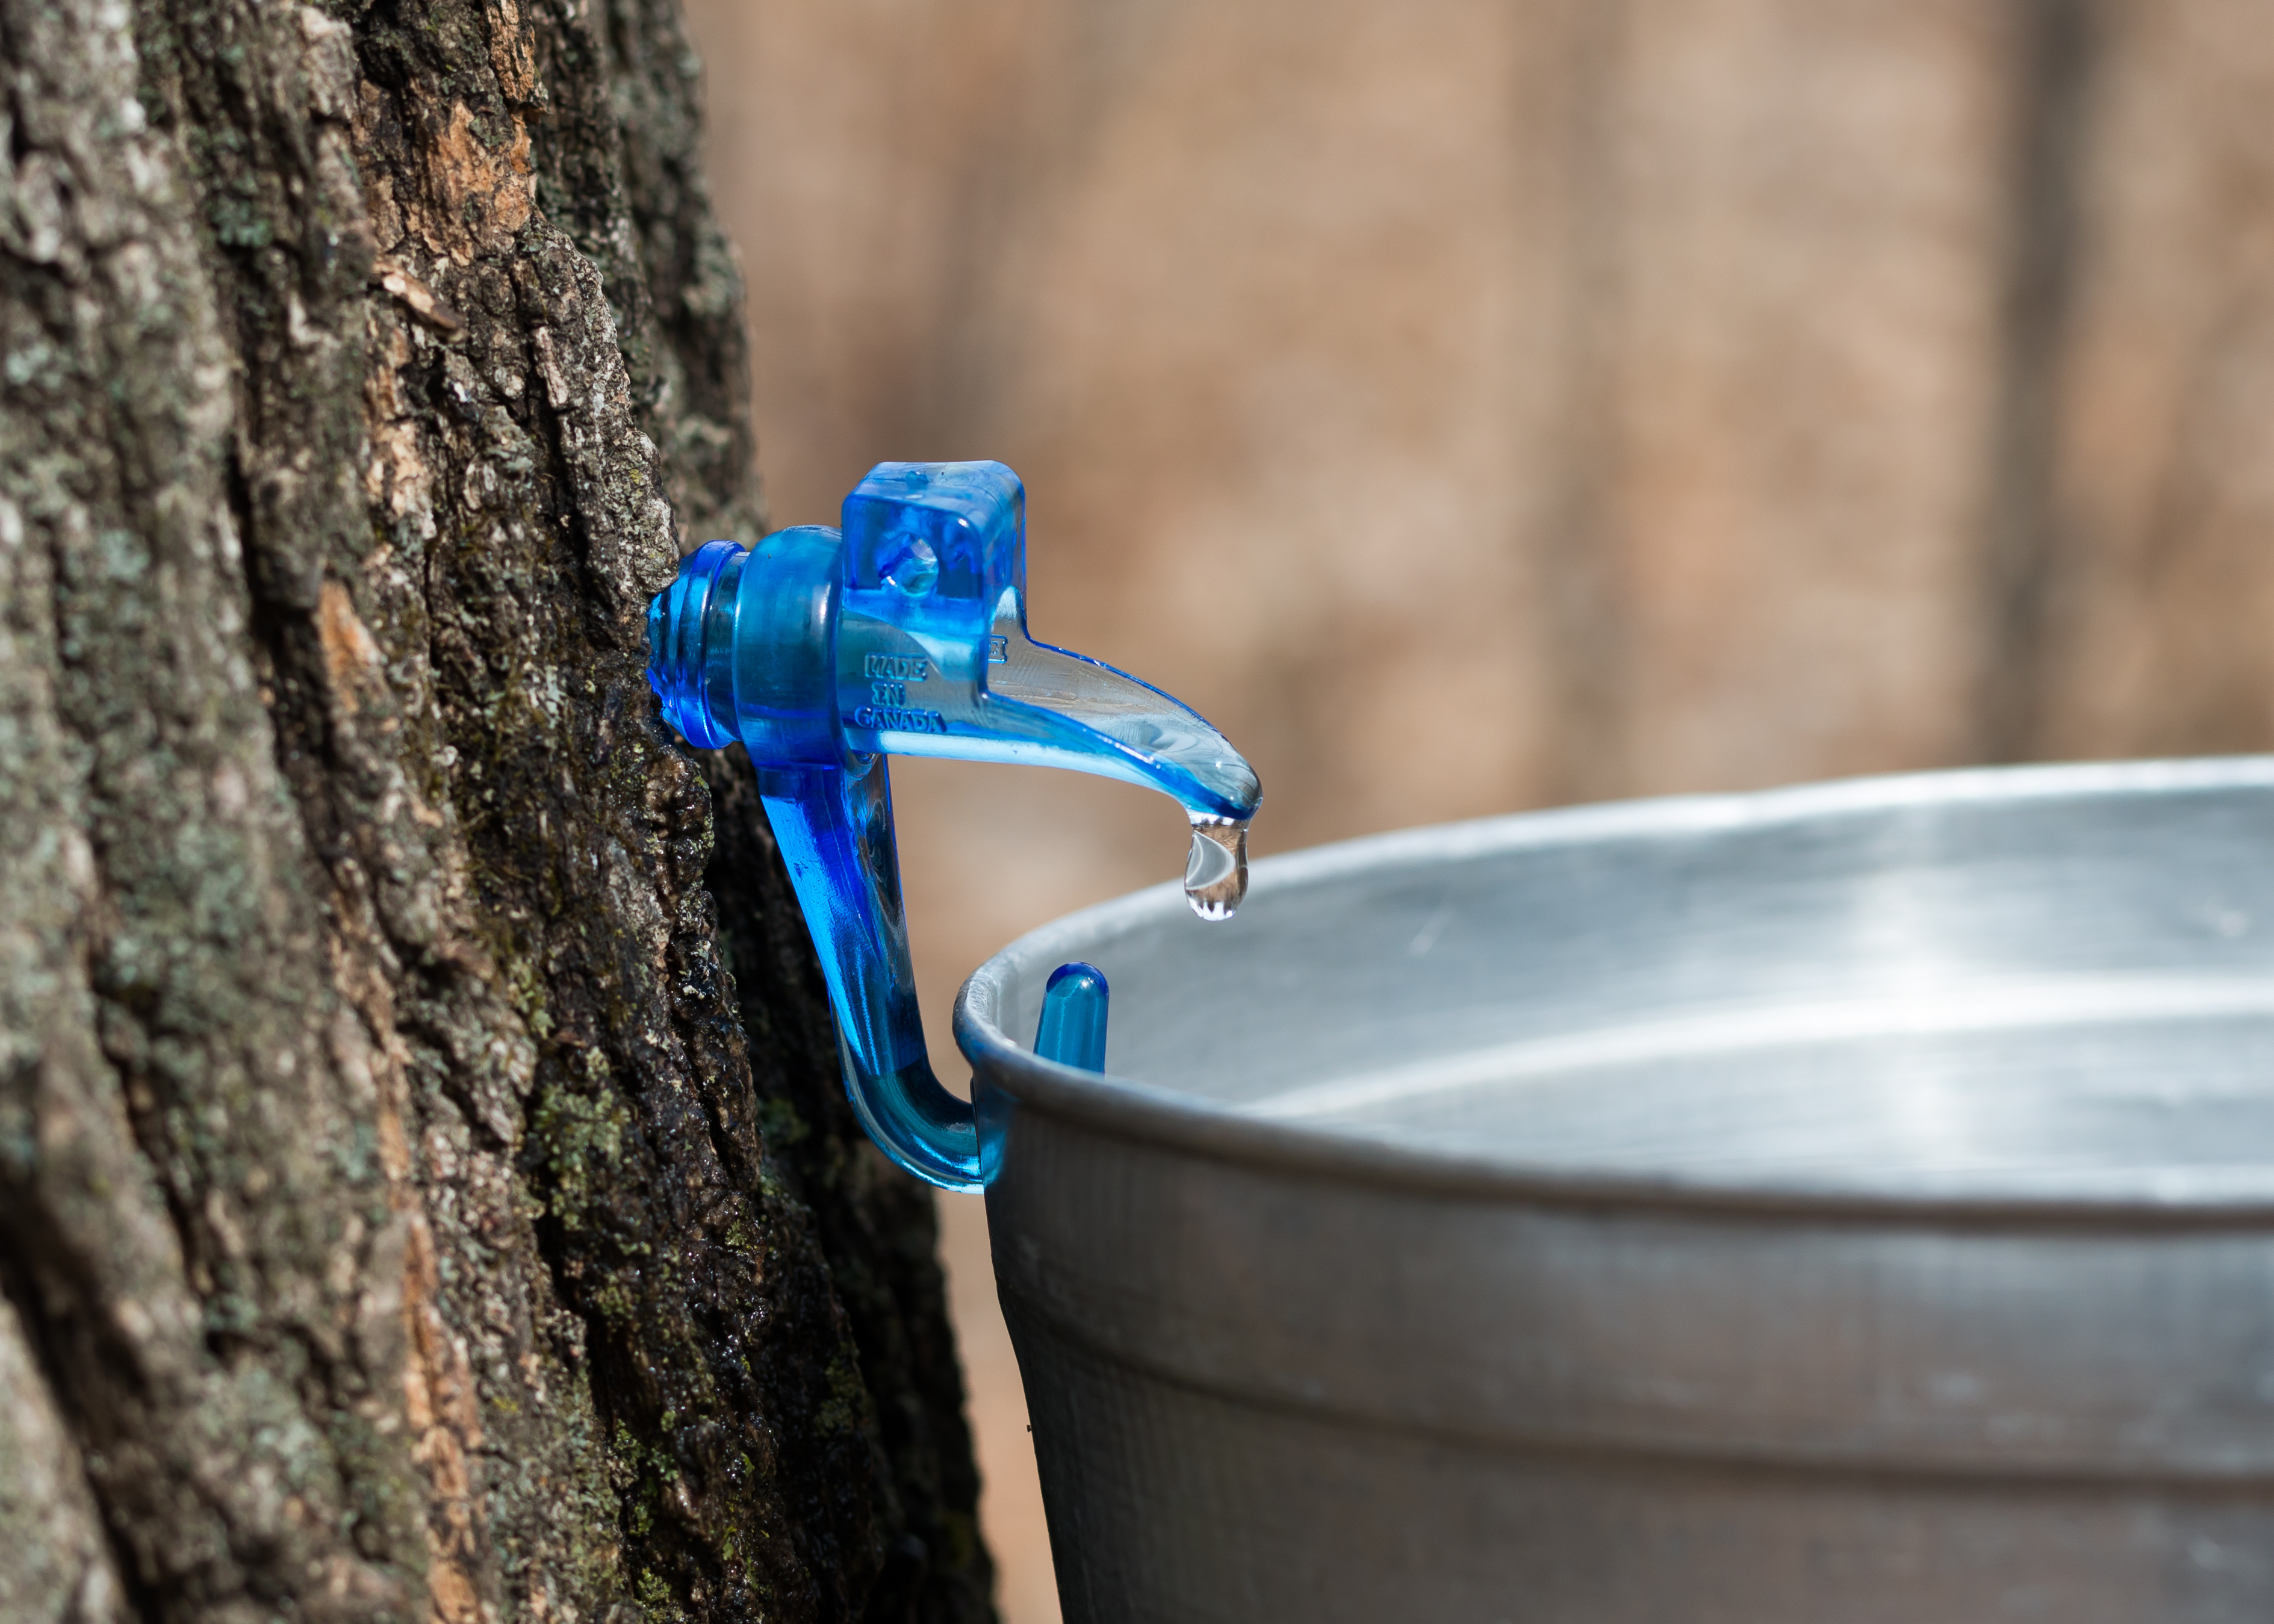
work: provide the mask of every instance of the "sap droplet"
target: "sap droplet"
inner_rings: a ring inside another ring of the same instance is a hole
[[[1184,887],[1189,905],[1202,920],[1220,921],[1231,918],[1244,898],[1247,886],[1247,822],[1194,820]]]

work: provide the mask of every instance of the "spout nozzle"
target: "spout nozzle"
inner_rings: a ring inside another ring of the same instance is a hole
[[[1003,638],[1005,657],[986,668],[987,730],[998,756],[1111,776],[1167,794],[1184,808],[1193,824],[1246,824],[1261,802],[1260,782],[1248,763],[1216,728],[1180,701],[1102,662],[1033,641],[1021,634]],[[959,741],[933,753],[977,755],[982,751]]]

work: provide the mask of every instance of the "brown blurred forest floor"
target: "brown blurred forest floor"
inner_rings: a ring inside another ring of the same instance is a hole
[[[711,175],[749,283],[762,461],[775,523],[834,522],[840,496],[877,459],[998,457],[1028,481],[1035,634],[1120,665],[1189,700],[1253,756],[1269,788],[1256,850],[1562,801],[1999,759],[2263,748],[2274,726],[2274,29],[2248,0],[693,0],[711,105]],[[1090,779],[899,763],[903,868],[935,1047],[956,984],[994,946],[1065,909],[1178,873],[1182,820],[1168,803]],[[948,1229],[1011,1624],[1055,1617],[1015,1380],[992,1308],[976,1203],[949,1201]]]

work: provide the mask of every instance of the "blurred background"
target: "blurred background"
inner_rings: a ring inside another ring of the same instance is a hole
[[[1193,704],[1252,756],[1268,790],[1255,852],[1562,801],[1999,760],[2264,749],[2274,736],[2274,29],[2260,0],[691,0],[709,86],[711,182],[748,279],[762,464],[774,523],[835,523],[841,497],[876,460],[999,458],[1027,482],[1034,633],[1125,667]],[[1182,873],[1184,819],[1164,799],[1071,775],[896,762],[902,868],[935,1056],[958,1078],[946,1011],[963,975],[999,944],[1065,910]],[[995,1311],[979,1202],[946,1197],[943,1219],[1007,1624],[1057,1619],[1016,1370]]]

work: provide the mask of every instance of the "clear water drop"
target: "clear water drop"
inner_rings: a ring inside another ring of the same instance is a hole
[[[1193,822],[1193,838],[1184,883],[1187,902],[1201,919],[1214,921],[1231,918],[1246,895],[1248,876],[1246,846],[1249,823],[1195,818]]]

